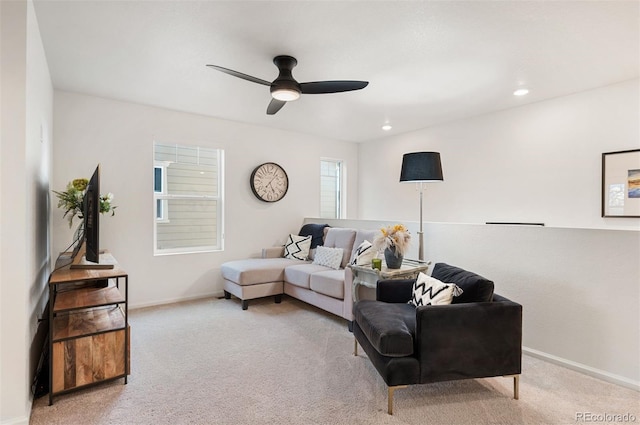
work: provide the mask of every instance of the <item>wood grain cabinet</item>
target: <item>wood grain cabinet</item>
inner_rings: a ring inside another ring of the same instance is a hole
[[[70,263],[70,258],[63,253],[56,263],[56,268],[49,278],[49,347],[50,351],[49,384],[49,404],[53,404],[53,396],[104,382],[123,378],[126,385],[130,362],[130,329],[128,325],[128,275],[117,263],[109,253],[103,253],[107,261],[115,266],[110,269],[73,269],[65,263]]]

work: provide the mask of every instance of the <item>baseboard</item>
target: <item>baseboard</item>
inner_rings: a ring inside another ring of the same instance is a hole
[[[30,420],[30,416],[25,416],[23,417],[15,418],[0,422],[0,425],[29,425]]]
[[[640,392],[640,381],[635,381],[631,379],[582,364],[527,347],[522,347],[523,352],[534,357],[571,369],[596,378]]]
[[[152,302],[148,303],[136,304],[129,304],[129,309],[133,310],[170,304],[208,298],[219,298],[223,296],[223,291],[218,291],[213,293],[187,297],[182,297]]]

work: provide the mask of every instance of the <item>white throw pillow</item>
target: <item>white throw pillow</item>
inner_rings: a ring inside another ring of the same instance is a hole
[[[315,264],[324,266],[329,267],[333,269],[339,269],[342,261],[343,255],[343,248],[331,248],[322,246],[318,246],[316,249],[315,256],[313,262]]]
[[[357,248],[354,253],[354,257],[350,264],[352,265],[363,266],[371,265],[371,261],[376,253],[370,241],[364,240]]]
[[[462,294],[463,290],[453,283],[444,283],[432,277],[420,272],[416,280],[413,285],[412,299],[408,302],[414,306],[439,305],[444,305],[451,304],[454,296],[458,296]]]
[[[311,243],[312,236],[301,236],[290,234],[287,239],[285,246],[284,255],[285,258],[301,260],[307,260]]]

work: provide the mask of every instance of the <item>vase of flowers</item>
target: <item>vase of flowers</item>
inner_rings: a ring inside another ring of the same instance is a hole
[[[380,229],[380,233],[374,238],[374,248],[384,252],[385,260],[388,269],[399,269],[402,264],[403,258],[408,248],[411,238],[411,236],[407,228],[401,224],[397,224],[392,226],[387,226]]]
[[[63,217],[68,218],[69,224],[72,228],[73,220],[76,216],[80,219],[83,219],[84,209],[84,197],[89,180],[85,178],[79,178],[68,183],[66,190],[61,192],[53,191],[59,199],[57,207],[65,209]],[[113,216],[117,207],[112,204],[114,195],[111,193],[104,195],[100,195],[100,214],[109,213]]]
[[[384,255],[387,268],[392,269],[400,269],[402,265],[403,259],[403,255],[398,253],[396,247],[389,247],[384,250]]]

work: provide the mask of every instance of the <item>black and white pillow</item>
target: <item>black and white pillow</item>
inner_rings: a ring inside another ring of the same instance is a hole
[[[312,236],[301,236],[290,234],[287,239],[287,241],[285,244],[284,256],[285,258],[301,260],[303,261],[308,259],[309,252]]]
[[[429,305],[444,305],[451,304],[454,296],[458,296],[462,294],[463,290],[453,283],[444,283],[436,279],[421,272],[417,278],[413,285],[412,297],[409,303],[417,307]]]
[[[353,258],[350,264],[353,265],[362,266],[371,265],[371,261],[375,254],[374,248],[370,242],[365,239],[356,249],[353,254]]]

